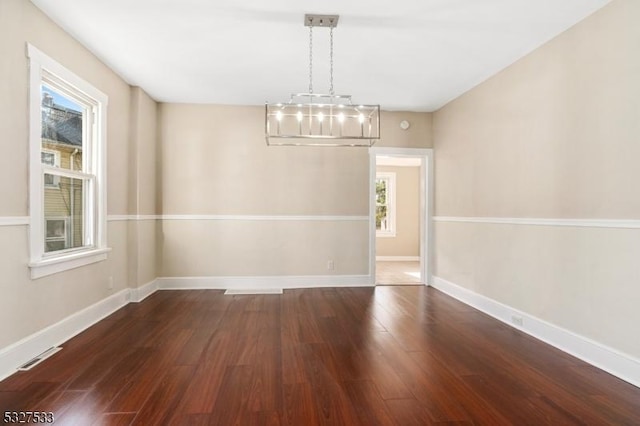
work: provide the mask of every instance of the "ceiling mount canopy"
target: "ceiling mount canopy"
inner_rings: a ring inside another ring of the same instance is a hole
[[[265,104],[265,137],[268,146],[290,146],[371,147],[380,137],[380,106],[354,104],[350,95],[335,95],[333,84],[333,32],[338,23],[339,15],[317,15],[305,14],[304,25],[309,27],[309,86],[308,93],[293,93],[287,103]],[[313,92],[313,27],[329,28],[330,50],[329,63],[330,67],[329,94],[318,94]]]

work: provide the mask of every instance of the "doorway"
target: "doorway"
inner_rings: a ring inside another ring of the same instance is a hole
[[[430,262],[432,241],[432,174],[432,149],[392,148],[370,148],[370,276],[376,285],[413,284],[428,284],[431,280]]]

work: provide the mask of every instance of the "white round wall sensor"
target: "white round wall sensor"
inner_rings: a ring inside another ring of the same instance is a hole
[[[400,122],[400,128],[404,130],[406,130],[410,127],[410,123],[408,121],[404,120]]]

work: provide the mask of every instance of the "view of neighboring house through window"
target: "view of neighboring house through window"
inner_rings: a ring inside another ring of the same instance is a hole
[[[45,252],[49,252],[82,247],[87,244],[84,237],[86,215],[84,201],[85,181],[89,179],[82,175],[75,176],[76,172],[83,173],[83,134],[84,108],[68,96],[63,95],[47,84],[42,84],[42,120],[42,146],[41,157],[44,168],[44,189]]]
[[[41,158],[42,164],[54,167],[59,167],[60,163],[60,156],[58,151],[54,151],[43,149],[41,153]],[[59,186],[59,180],[57,176],[47,175],[45,178],[45,186]]]
[[[47,217],[45,230],[46,234],[46,247],[47,251],[62,250],[71,246],[70,220],[70,217],[62,217],[58,218],[52,217]]]
[[[109,249],[106,244],[106,123],[108,97],[101,91],[30,44],[28,46],[30,85],[30,186],[29,204],[30,224],[30,271],[33,279],[107,259]]]
[[[378,172],[376,175],[376,236],[386,236],[391,237],[395,236],[395,173]]]

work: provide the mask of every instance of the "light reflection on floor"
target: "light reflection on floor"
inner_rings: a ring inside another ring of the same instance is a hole
[[[383,285],[396,285],[421,284],[422,282],[420,278],[420,262],[416,261],[376,261],[376,284]]]

